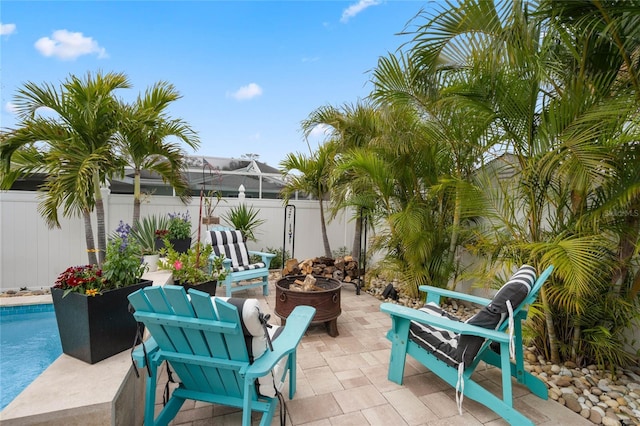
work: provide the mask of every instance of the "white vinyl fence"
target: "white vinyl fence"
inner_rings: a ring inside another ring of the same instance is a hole
[[[37,210],[39,201],[37,192],[17,191],[0,192],[0,291],[17,290],[25,287],[31,290],[50,287],[61,272],[70,266],[85,264],[88,260],[82,218],[61,218],[61,229],[49,229]],[[299,260],[324,254],[320,224],[319,205],[317,200],[292,200],[289,204],[295,205],[294,256]],[[265,220],[264,224],[257,228],[256,237],[259,241],[247,243],[249,250],[275,249],[282,248],[285,222],[285,207],[282,200],[268,199],[244,199],[244,203],[259,211],[259,218]],[[153,196],[141,205],[141,216],[189,211],[192,223],[192,229],[197,238],[200,199],[195,196],[186,207],[177,197],[163,196]],[[107,233],[114,231],[121,220],[131,225],[133,209],[133,197],[129,195],[106,194],[105,199]],[[345,247],[351,250],[356,223],[343,215],[328,224],[328,234],[332,251]],[[241,202],[236,198],[225,198],[216,209],[215,214],[222,217],[224,213]],[[206,231],[206,225],[201,225],[202,232]]]

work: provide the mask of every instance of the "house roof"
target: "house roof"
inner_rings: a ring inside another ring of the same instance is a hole
[[[237,196],[240,185],[244,185],[246,197],[277,198],[285,182],[282,176],[278,170],[264,163],[255,160],[201,156],[189,156],[187,160],[188,168],[187,175],[192,194],[198,194],[201,190],[207,191],[220,191],[223,196]],[[141,174],[141,183],[144,189],[155,188],[156,193],[161,194],[162,189],[166,189],[167,185],[163,182],[160,176],[152,171],[144,170]],[[133,191],[133,171],[128,171],[125,178],[112,181],[111,190],[115,193],[125,193]]]

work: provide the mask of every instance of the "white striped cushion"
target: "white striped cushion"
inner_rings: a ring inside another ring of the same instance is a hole
[[[258,300],[253,298],[246,299],[240,298],[231,298],[221,297],[219,298],[235,306],[238,310],[241,320],[243,332],[251,364],[268,350],[268,343],[265,334],[265,329],[260,319],[261,310]],[[284,375],[288,358],[286,355],[275,365],[271,372],[264,376],[258,378],[256,383],[258,394],[268,397],[276,397],[276,390],[280,391],[284,384],[285,379]],[[271,340],[273,341],[282,333],[283,327],[271,324],[267,331]]]
[[[425,349],[449,365],[456,366],[461,362],[468,366],[473,361],[485,340],[482,336],[458,334],[439,328],[413,321],[410,327],[410,338]],[[536,279],[536,273],[534,268],[528,265],[524,265],[519,268],[494,296],[491,302],[466,322],[480,327],[497,330],[507,317],[507,300],[514,310],[521,304],[531,290]],[[434,315],[443,316],[456,321],[460,320],[448,314],[436,304],[431,302],[419,310]]]
[[[499,329],[501,325],[508,317],[507,300],[510,303],[513,310],[517,309],[527,296],[531,290],[536,280],[536,272],[533,267],[525,264],[520,267],[500,289],[494,296],[491,302],[472,317],[465,322],[481,327],[491,329]],[[485,339],[481,336],[467,335],[462,334],[458,340],[458,352],[455,357],[467,365],[471,363],[484,343]]]
[[[242,233],[237,230],[225,230],[221,231],[210,231],[211,235],[211,240],[214,251],[217,256],[224,256],[232,261],[232,270],[234,271],[243,270],[235,268],[245,268],[250,265],[248,250],[243,240]]]
[[[455,357],[458,342],[456,333],[441,328],[418,322],[412,321],[410,327],[410,339],[449,365],[456,366],[458,362]],[[460,321],[459,319],[449,314],[435,303],[431,302],[426,304],[419,310],[428,314],[441,317],[445,317],[451,320]]]

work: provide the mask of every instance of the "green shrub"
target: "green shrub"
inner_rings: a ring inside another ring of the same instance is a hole
[[[269,269],[272,270],[283,269],[282,254],[282,248],[274,248],[268,247],[265,249],[261,249],[260,251],[268,253],[272,253],[276,254],[276,257],[272,259],[270,265]],[[257,263],[262,261],[261,257],[257,255],[251,255],[250,259],[251,263]],[[289,252],[285,250],[285,261],[292,257]]]

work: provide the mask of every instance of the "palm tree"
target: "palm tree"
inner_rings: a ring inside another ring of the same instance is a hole
[[[444,146],[438,138],[432,138],[427,126],[414,109],[401,104],[377,108],[377,120],[378,134],[366,147],[354,148],[342,154],[337,162],[335,175],[344,175],[356,192],[354,196],[360,204],[369,206],[372,218],[379,230],[373,239],[372,249],[387,253],[379,268],[391,274],[399,274],[407,284],[405,291],[410,295],[417,296],[419,284],[446,286],[451,270],[448,259],[449,238],[446,232],[451,227],[452,199],[439,177],[449,174],[452,164],[448,155],[442,155]]]
[[[140,185],[140,177],[142,170],[146,170],[157,173],[163,180],[171,185],[179,196],[184,197],[188,196],[188,184],[184,172],[186,167],[184,152],[179,141],[196,150],[199,145],[198,137],[188,124],[179,119],[173,119],[167,116],[166,110],[172,102],[180,98],[179,94],[172,84],[160,81],[146,91],[144,96],[139,96],[133,105],[122,105],[122,118],[116,138],[119,152],[126,164],[134,170],[134,198],[133,221],[134,227],[140,217],[141,192]],[[178,142],[171,142],[171,137]]]
[[[397,53],[380,58],[377,67],[373,70],[372,77],[374,88],[370,96],[381,106],[390,105],[414,110],[425,134],[431,140],[440,142],[443,154],[451,158],[450,168],[440,170],[439,183],[440,190],[450,193],[453,202],[452,221],[449,227],[449,245],[446,263],[450,266],[454,279],[450,281],[450,288],[454,289],[456,284],[457,270],[456,261],[461,240],[462,225],[465,220],[482,214],[480,207],[474,203],[476,190],[473,186],[472,181],[475,168],[481,163],[491,145],[491,139],[487,132],[492,116],[487,112],[466,104],[460,97],[450,91],[456,87],[455,75],[444,77],[450,70],[433,66],[420,65],[422,51],[417,49],[409,54]]]
[[[526,2],[463,1],[459,7],[446,6],[438,13],[426,17],[427,22],[414,33],[407,66],[410,86],[438,85],[450,101],[469,109],[467,115],[485,114],[491,118],[481,139],[485,146],[498,145],[512,154],[511,179],[502,179],[491,185],[486,181],[484,192],[486,226],[478,228],[476,250],[494,255],[491,259],[530,262],[539,267],[545,262],[556,265],[554,280],[541,293],[546,329],[539,336],[547,336],[551,361],[560,361],[560,338],[566,347],[573,347],[571,357],[578,353],[589,353],[585,360],[625,359],[611,348],[620,335],[604,339],[606,333],[617,334],[619,329],[601,330],[602,318],[619,316],[619,312],[611,308],[611,298],[602,299],[603,284],[616,268],[612,262],[612,246],[599,226],[593,226],[593,208],[634,204],[638,186],[628,186],[617,202],[601,197],[612,182],[631,182],[616,178],[622,174],[616,163],[615,152],[626,153],[618,161],[626,166],[638,167],[629,149],[610,149],[637,143],[638,138],[636,93],[625,89],[636,87],[637,64],[627,52],[636,52],[633,35],[620,36],[637,18],[637,14],[612,13],[626,8],[603,2],[579,3],[593,10],[585,14],[600,14],[612,34],[611,50],[604,49],[598,31],[584,31],[577,22],[590,29],[592,20],[575,21],[568,16],[557,25],[549,19],[552,8],[540,9],[539,20],[534,19]],[[600,53],[622,60],[605,59],[609,65],[602,67]],[[575,346],[586,339],[591,348]],[[619,300],[618,307],[629,306],[628,300]],[[582,330],[590,333],[588,339],[581,338]],[[403,95],[415,103],[421,98]],[[596,311],[604,316],[588,315]]]
[[[364,102],[359,102],[354,105],[345,104],[339,108],[329,105],[320,107],[313,111],[309,115],[301,124],[304,137],[308,138],[313,130],[320,126],[328,127],[327,139],[335,141],[338,156],[352,149],[366,147],[372,139],[376,138],[378,130],[376,125],[377,115],[376,109]],[[362,190],[367,188],[356,188],[351,185],[352,181],[345,173],[333,175],[331,198],[332,198],[332,218],[340,211],[350,207],[354,208],[355,231],[351,254],[356,259],[360,259],[360,246],[362,234],[360,215],[372,207],[370,202],[362,203],[368,198],[362,196]]]
[[[307,157],[299,153],[294,154],[292,153],[288,154],[285,159],[280,162],[280,168],[283,175],[287,178],[287,182],[282,191],[285,204],[295,192],[300,191],[315,197],[319,202],[322,236],[325,256],[329,257],[333,256],[331,250],[326,229],[326,222],[324,208],[324,201],[330,191],[329,181],[335,154],[335,144],[329,141],[319,147],[311,156]],[[299,172],[299,174],[293,173],[295,171]]]
[[[106,242],[104,211],[101,189],[113,172],[122,166],[113,155],[112,147],[118,126],[118,103],[113,94],[114,90],[131,87],[127,78],[123,73],[94,74],[88,73],[84,79],[71,75],[58,89],[47,83],[39,85],[28,81],[18,92],[14,101],[20,122],[17,129],[11,131],[0,147],[0,159],[4,167],[3,186],[8,188],[18,175],[12,171],[12,162],[17,159],[18,170],[26,174],[41,172],[46,174],[47,178],[43,188],[43,198],[39,210],[49,226],[60,226],[58,219],[58,208],[63,206],[63,216],[78,215],[84,216],[86,242],[90,263],[103,263],[105,254]],[[90,215],[95,209],[97,214],[98,248],[94,243]]]

